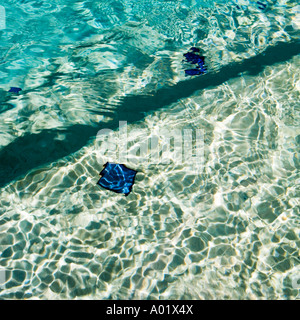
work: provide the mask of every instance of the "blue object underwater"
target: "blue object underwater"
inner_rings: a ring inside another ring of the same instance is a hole
[[[205,57],[198,54],[196,54],[200,52],[201,51],[197,48],[194,47],[190,48],[189,52],[185,53],[184,56],[186,58],[186,62],[196,65],[194,69],[186,69],[185,71],[185,75],[198,75],[205,74],[207,71],[207,69],[205,65],[204,66],[204,61]]]
[[[264,10],[265,9],[267,5],[266,4],[259,1],[257,1],[258,8],[261,10]]]
[[[196,52],[200,52],[200,49],[195,47],[191,47],[190,50],[191,51]]]
[[[200,70],[198,69],[187,69],[189,70],[185,70],[185,74],[188,75],[199,75],[204,73]]]
[[[21,88],[13,87],[12,86],[8,92],[18,93],[18,92],[22,90]]]
[[[199,64],[203,62],[204,62],[204,57],[192,52],[187,52],[189,53],[185,53],[184,55],[187,61],[187,62],[191,62],[193,64]]]
[[[131,191],[137,171],[128,168],[122,164],[116,164],[107,162],[104,166],[104,169],[100,173],[101,177],[97,184],[106,189],[113,191],[117,193],[124,193],[126,197]]]

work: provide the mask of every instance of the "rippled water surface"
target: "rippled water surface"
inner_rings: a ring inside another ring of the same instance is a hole
[[[2,0],[0,10],[0,210],[0,299],[295,299],[300,298],[299,156],[300,144],[299,79],[300,51],[299,39],[300,9],[298,1],[202,0],[89,0]],[[97,186],[99,174],[106,162],[123,163],[138,172],[131,193],[126,197]],[[185,77],[183,55],[192,47],[199,48],[207,66],[207,75]],[[19,93],[8,92],[11,87],[23,88]]]

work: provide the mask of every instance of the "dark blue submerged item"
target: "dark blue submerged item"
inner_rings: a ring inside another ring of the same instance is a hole
[[[13,87],[12,86],[8,92],[18,93],[18,92],[22,90],[21,88]]]
[[[107,162],[104,166],[104,169],[100,173],[101,177],[97,184],[108,190],[113,191],[117,193],[124,193],[126,197],[131,191],[137,171],[128,168],[122,164],[116,164]]]
[[[267,5],[265,3],[258,1],[257,2],[258,8],[262,10],[266,9]]]
[[[205,57],[200,55],[199,52],[201,51],[197,48],[193,47],[191,48],[190,48],[189,52],[185,53],[184,56],[187,62],[191,64],[195,65],[195,68],[185,70],[185,75],[198,75],[205,74],[207,71],[207,69],[205,65],[204,66],[204,61]]]
[[[187,69],[189,70],[185,70],[185,75],[199,75],[204,73],[199,69]]]

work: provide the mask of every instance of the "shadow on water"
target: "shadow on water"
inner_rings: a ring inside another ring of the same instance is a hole
[[[96,136],[98,131],[105,128],[114,129],[118,128],[119,121],[127,121],[127,123],[131,123],[142,120],[146,114],[175,102],[180,99],[188,97],[198,90],[202,90],[211,87],[217,86],[244,73],[251,75],[256,75],[262,71],[265,67],[289,60],[294,56],[300,53],[300,41],[294,41],[289,43],[280,43],[273,47],[269,48],[262,53],[241,62],[228,65],[223,67],[217,73],[209,73],[204,76],[183,81],[175,85],[163,88],[158,90],[151,95],[130,95],[122,98],[112,121],[98,126],[80,125],[76,124],[65,129],[54,129],[44,130],[37,134],[28,134],[16,139],[11,143],[0,150],[0,187],[1,187],[32,169],[52,162],[75,152],[87,144],[89,140]],[[57,136],[64,136],[63,140]]]

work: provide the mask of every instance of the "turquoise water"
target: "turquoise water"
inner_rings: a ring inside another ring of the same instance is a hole
[[[300,7],[297,1],[216,1],[165,1],[151,0],[133,1],[3,0],[0,10],[0,299],[299,299],[300,280],[299,155],[300,134],[299,101],[299,51]],[[104,189],[97,185],[100,172],[107,161],[125,164],[138,172],[132,191],[127,197]],[[203,76],[185,77],[183,56],[192,46],[200,48],[209,72]],[[11,87],[23,88],[19,93],[8,92]]]

